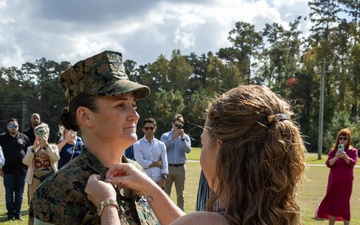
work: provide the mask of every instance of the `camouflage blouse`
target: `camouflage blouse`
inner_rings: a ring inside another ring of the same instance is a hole
[[[108,169],[93,155],[83,147],[81,155],[70,162],[52,176],[48,178],[39,186],[34,195],[31,202],[29,212],[29,224],[33,224],[35,218],[35,224],[101,224],[101,219],[97,214],[97,207],[92,204],[87,198],[85,191],[86,184],[88,179],[91,174],[99,174],[104,178]],[[136,224],[159,224],[158,220],[144,197],[133,194],[130,189],[123,189],[120,191],[117,190],[117,200],[120,207],[119,213],[121,224],[133,225]],[[141,170],[141,166],[136,162],[123,157],[122,160],[123,163],[131,163]]]

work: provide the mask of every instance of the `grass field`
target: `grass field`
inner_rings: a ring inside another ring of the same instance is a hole
[[[317,154],[308,154],[307,159],[308,165],[306,172],[306,177],[299,191],[299,200],[301,208],[301,217],[305,225],[323,225],[328,224],[328,221],[317,221],[313,219],[315,210],[325,194],[329,170],[327,167],[318,165],[323,165],[328,156],[323,155],[322,160],[317,160]],[[186,165],[187,173],[187,177],[185,189],[185,211],[190,212],[194,211],[196,202],[198,183],[201,169],[198,160],[200,155],[200,151],[198,148],[194,148],[188,156],[188,161]],[[356,167],[355,170],[355,178],[353,186],[353,193],[351,199],[351,209],[352,215],[351,224],[360,224],[360,193],[358,190],[360,186],[360,168]],[[3,185],[0,185],[0,193],[3,193],[0,197],[0,223],[7,225],[27,224],[28,213],[27,210],[27,197],[26,193],[24,194],[23,209],[23,214],[25,221],[6,222],[6,216],[5,197]],[[175,199],[175,191],[173,189],[171,198]],[[342,222],[338,222],[335,224],[343,224]],[[0,181],[2,184],[2,180],[0,177]]]

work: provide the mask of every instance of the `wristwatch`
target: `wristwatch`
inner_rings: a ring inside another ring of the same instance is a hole
[[[162,175],[162,177],[165,181],[167,178],[167,176],[166,175]]]
[[[116,200],[108,199],[106,200],[104,200],[100,202],[98,206],[97,211],[98,216],[100,216],[100,218],[103,213],[105,207],[108,206],[115,206],[119,211],[119,206]]]

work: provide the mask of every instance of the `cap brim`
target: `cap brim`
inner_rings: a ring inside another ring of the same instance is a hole
[[[150,92],[150,91],[149,87],[133,82],[129,80],[119,80],[116,82],[108,85],[98,90],[97,94],[100,96],[114,96],[129,93],[134,93],[135,99],[139,100],[143,99],[149,96]]]

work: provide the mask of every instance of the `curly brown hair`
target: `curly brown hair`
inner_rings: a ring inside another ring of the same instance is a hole
[[[290,117],[293,113],[289,104],[278,96],[265,86],[251,85],[244,85],[232,89],[220,96],[211,103],[206,113],[206,123],[205,128],[215,141],[220,139],[222,143],[216,159],[216,169],[213,180],[217,180],[218,186],[210,198],[207,206],[209,210],[214,210],[214,203],[218,198],[221,211],[231,224],[251,225],[302,224],[300,220],[300,208],[296,200],[296,191],[302,179],[305,168],[305,156],[306,150],[299,129],[292,120],[287,120],[268,122],[268,116],[276,114],[286,114]]]

